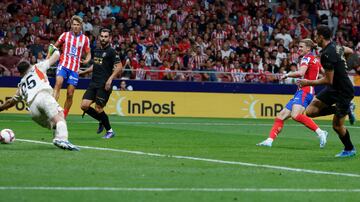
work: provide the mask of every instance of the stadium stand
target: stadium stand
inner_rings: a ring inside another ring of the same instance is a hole
[[[113,36],[112,45],[120,56],[125,67],[122,77],[131,79],[148,80],[208,81],[266,83],[279,83],[278,74],[294,71],[294,66],[298,61],[297,45],[300,39],[313,37],[316,26],[320,24],[326,24],[333,30],[334,38],[338,44],[345,45],[354,49],[360,54],[360,2],[355,0],[321,0],[295,1],[233,0],[117,0],[106,1],[92,0],[88,1],[74,0],[70,1],[30,0],[6,0],[0,2],[0,75],[9,76],[17,76],[15,64],[22,58],[35,63],[44,58],[48,44],[54,42],[62,32],[70,30],[69,18],[75,14],[81,16],[84,20],[83,31],[90,38],[92,49],[98,45],[97,36],[101,27],[106,27],[112,30]],[[54,75],[54,68],[48,75]],[[294,83],[289,80],[284,83]]]

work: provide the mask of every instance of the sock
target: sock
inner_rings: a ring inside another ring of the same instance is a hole
[[[270,132],[269,137],[270,138],[274,140],[275,140],[275,139],[282,129],[283,127],[284,121],[280,119],[277,118],[276,117],[272,128]]]
[[[351,141],[349,133],[347,129],[346,128],[346,132],[344,136],[343,136],[337,131],[336,131],[339,137],[339,138],[342,142],[344,146],[346,151],[349,151],[353,149],[354,147]]]
[[[325,116],[333,114],[336,112],[336,107],[334,106],[329,106],[324,108],[319,112],[319,116]]]
[[[64,117],[66,118],[69,112],[69,109],[64,109]]]
[[[324,131],[319,128],[318,129],[317,128],[315,132],[319,135]]]
[[[312,119],[302,114],[298,114],[294,119],[295,120],[298,122],[302,123],[304,125],[311,130],[315,132],[319,127],[316,124]]]
[[[101,119],[99,115],[95,109],[91,107],[89,107],[88,110],[85,111],[85,113],[86,113],[92,117],[93,118],[99,121],[100,123]]]
[[[110,124],[109,119],[106,113],[104,111],[98,114],[101,122],[104,126],[107,131],[109,131],[111,128]]]
[[[68,141],[68,133],[67,126],[65,121],[61,120],[62,121],[58,121],[56,125],[55,134],[55,139],[64,140]]]

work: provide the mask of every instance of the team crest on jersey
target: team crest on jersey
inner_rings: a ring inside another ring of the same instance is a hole
[[[106,53],[105,51],[102,55],[103,58],[106,57]]]
[[[310,61],[310,57],[304,57],[301,62],[302,63],[306,63],[307,65]]]

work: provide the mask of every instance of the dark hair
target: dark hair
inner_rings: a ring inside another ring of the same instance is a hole
[[[111,34],[111,30],[107,28],[101,28],[100,30],[100,34],[101,32],[105,32],[109,33],[110,36]]]
[[[17,66],[17,68],[20,74],[24,74],[30,67],[30,66],[29,62],[25,61],[20,62]]]
[[[325,25],[319,25],[317,29],[317,34],[319,35],[321,35],[325,38],[323,39],[329,40],[331,38],[332,34],[332,33],[329,27]]]

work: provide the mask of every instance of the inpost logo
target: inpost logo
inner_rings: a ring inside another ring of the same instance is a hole
[[[269,117],[273,117],[277,115],[284,107],[281,103],[271,102],[272,103],[265,102],[261,102],[261,100],[260,99],[256,99],[251,95],[249,95],[249,99],[243,100],[244,105],[246,105],[241,109],[246,112],[247,112],[244,116],[243,118],[252,118]]]
[[[108,107],[111,114],[117,114],[121,116],[132,115],[142,115],[146,114],[163,115],[174,115],[176,114],[175,109],[175,103],[174,101],[162,102],[158,102],[151,100],[140,100],[134,101],[133,99],[121,96],[118,92],[116,92],[114,97],[110,98]]]
[[[240,110],[245,111],[245,114],[243,118],[257,118],[255,107],[255,105],[261,100],[257,99],[255,100],[253,96],[251,95],[249,95],[249,99],[245,99],[244,98],[243,103],[245,106]]]

